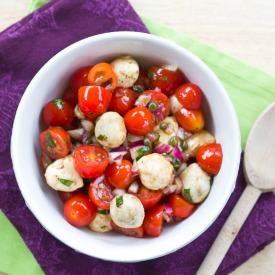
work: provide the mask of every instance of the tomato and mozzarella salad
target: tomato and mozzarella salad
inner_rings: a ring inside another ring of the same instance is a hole
[[[155,237],[159,236],[165,223],[174,223],[185,219],[193,213],[199,204],[203,202],[210,192],[212,179],[219,172],[222,162],[222,148],[211,133],[203,128],[205,123],[202,110],[203,92],[197,85],[188,81],[183,72],[173,65],[151,66],[147,69],[141,68],[136,60],[130,56],[120,56],[108,63],[100,63],[78,69],[72,76],[66,90],[60,98],[53,99],[44,106],[42,113],[45,129],[40,133],[39,140],[41,148],[41,162],[47,184],[58,193],[64,204],[64,216],[69,223],[77,227],[86,227],[95,232],[108,232],[112,230],[124,235],[136,237],[150,236]]]

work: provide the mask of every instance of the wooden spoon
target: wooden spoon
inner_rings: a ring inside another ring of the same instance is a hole
[[[245,150],[244,161],[244,169],[247,185],[244,191],[218,235],[196,274],[199,275],[214,275],[242,226],[251,211],[262,193],[271,191],[275,189],[275,101],[264,111],[256,121],[250,132]]]

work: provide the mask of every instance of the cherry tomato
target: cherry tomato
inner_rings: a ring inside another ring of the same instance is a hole
[[[116,188],[126,189],[130,184],[132,180],[132,163],[127,160],[123,160],[122,159],[121,164],[113,163],[108,166],[105,172],[107,182]]]
[[[117,225],[112,221],[111,222],[112,229],[118,233],[128,236],[133,237],[142,238],[144,235],[144,230],[142,226],[135,228],[124,228],[120,227]]]
[[[158,205],[146,211],[143,226],[145,233],[150,236],[155,237],[159,236],[161,234],[163,223],[163,213],[164,209],[163,205]]]
[[[124,117],[125,127],[126,125],[127,130],[130,134],[137,135],[141,135],[141,136],[145,135],[153,130],[154,125],[153,120],[153,116],[152,114],[147,108],[142,106],[138,106],[128,111]]]
[[[134,91],[139,94],[143,92],[145,90],[149,88],[149,81],[148,76],[146,71],[142,70],[140,70],[138,79],[137,80],[133,86]]]
[[[196,132],[201,130],[204,126],[204,118],[202,112],[199,110],[188,110],[184,108],[181,108],[175,115],[176,119],[182,128],[183,128],[187,131],[192,132]]]
[[[200,108],[201,106],[202,96],[202,92],[200,88],[196,85],[192,83],[186,83],[177,88],[175,94],[178,100],[182,105],[185,108],[189,110],[196,110]]]
[[[144,207],[144,209],[148,209],[154,206],[159,202],[162,197],[163,193],[160,191],[152,191],[143,186],[142,185],[139,189],[137,194],[135,195],[139,198],[142,203]]]
[[[57,159],[65,157],[69,152],[71,148],[71,140],[69,135],[65,130],[60,127],[49,127],[48,129],[40,133],[39,139],[41,148],[44,153],[52,159]]]
[[[180,196],[176,194],[172,194],[169,198],[169,204],[171,205],[173,212],[173,216],[180,218],[186,218],[192,214],[195,209],[195,205],[185,200]]]
[[[43,170],[44,171],[46,171],[47,167],[52,163],[52,161],[46,154],[42,152],[40,159],[40,163]]]
[[[198,150],[196,154],[196,159],[201,168],[207,172],[208,173],[213,175],[217,175],[221,167],[223,157],[222,148],[220,144],[208,144],[210,145],[201,146]]]
[[[104,180],[100,182],[96,180],[96,181],[90,183],[88,193],[91,200],[98,208],[105,209],[109,209],[110,207],[110,203],[113,198],[112,191],[110,187],[104,183]]]
[[[76,169],[82,178],[95,178],[101,176],[104,172],[107,166],[108,166],[109,158],[108,152],[102,148],[96,145],[82,145],[78,147],[77,147],[73,154],[75,170]]]
[[[111,89],[115,89],[117,86],[117,77],[110,64],[106,63],[99,63],[92,67],[92,68],[89,72],[88,77],[88,81],[90,85],[97,85],[101,86],[105,84],[109,84],[110,81],[111,88],[110,86]],[[108,85],[105,87],[109,87]]]
[[[147,106],[151,112],[150,108],[151,106],[153,107],[152,111],[155,116],[157,123],[158,123],[164,119],[166,117],[167,117],[170,111],[170,101],[168,97],[164,94],[161,92],[149,90],[143,93],[143,95],[147,95],[151,97],[151,99]]]
[[[153,89],[160,89],[161,92],[169,96],[173,93],[174,89],[175,89],[181,84],[186,81],[186,78],[180,70],[178,70],[174,71],[155,66],[151,66],[148,72],[148,79],[149,77],[150,87]]]
[[[112,94],[111,92],[102,87],[98,86],[84,86],[79,89],[78,96],[78,102],[80,110],[87,116],[91,115],[93,116],[97,116],[107,111],[108,108],[111,100]]]
[[[73,88],[67,88],[64,92],[62,98],[63,100],[67,102],[73,107],[77,104],[78,98],[77,99],[78,95],[78,94],[71,89]]]
[[[62,99],[58,98],[54,100],[49,102],[44,106],[43,113],[44,122],[45,122],[47,126],[57,126],[66,127],[70,126],[73,121],[74,117],[74,111],[70,104]]]
[[[133,108],[136,98],[136,93],[131,89],[127,88],[123,88],[119,87],[114,90],[111,101],[109,109],[117,112],[122,115],[126,114],[131,108]]]
[[[95,217],[96,215],[96,209],[94,205],[90,202],[88,197],[86,195],[82,194],[75,194],[65,202],[64,207],[64,215],[67,221],[71,224],[78,227],[81,227],[89,225]]]
[[[73,75],[71,78],[70,85],[74,93],[77,95],[78,91],[79,88],[83,86],[87,86],[89,84],[88,81],[88,74],[90,70],[90,67],[85,67],[78,69]]]

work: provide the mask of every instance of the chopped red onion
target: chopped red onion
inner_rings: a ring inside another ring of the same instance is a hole
[[[183,140],[185,139],[185,130],[184,129],[180,127],[177,132],[177,137]]]
[[[174,183],[176,187],[175,193],[179,194],[180,193],[181,193],[183,185],[183,184],[180,178],[176,177]]]
[[[111,163],[116,162],[117,164],[121,164],[122,158],[123,160],[123,156],[127,154],[127,151],[125,150],[123,151],[110,151],[109,154],[109,162]]]
[[[142,140],[143,140],[144,137],[143,136],[139,136],[128,134],[127,137],[128,142],[131,143],[136,142]]]
[[[159,145],[154,148],[154,152],[156,153],[163,154],[171,152],[173,149],[173,147],[168,144],[163,144]]]
[[[141,146],[145,145],[144,144],[143,139],[138,141],[130,143],[129,144],[129,148],[133,148]]]
[[[82,120],[81,121],[81,125],[86,131],[91,132],[94,130],[94,124],[90,121],[86,119]]]
[[[74,139],[80,141],[81,141],[83,135],[85,130],[82,128],[78,128],[80,129],[76,129],[67,131],[70,136]]]
[[[151,96],[149,95],[140,95],[135,102],[135,105],[138,106],[142,106],[146,107],[149,102],[150,102],[151,98]]]
[[[105,177],[104,176],[103,174],[102,176],[98,177],[94,180],[93,184],[98,184],[104,182]]]
[[[132,183],[131,184],[128,189],[129,194],[130,193],[132,193],[136,194],[137,193],[139,188],[139,184],[135,181]]]
[[[157,124],[161,122],[164,118],[164,108],[163,104],[159,104],[157,109],[154,113]]]
[[[177,186],[173,184],[169,184],[168,186],[163,189],[163,193],[164,195],[168,195],[174,193],[176,191],[177,187]]]
[[[164,204],[164,206],[163,217],[166,222],[169,223],[173,222],[173,211],[172,207],[168,204]]]
[[[150,132],[152,133],[148,133],[146,136],[152,143],[158,140],[159,138],[159,134],[155,132]]]
[[[172,207],[168,204],[166,204],[168,203],[164,204],[164,211],[168,214],[172,214],[173,212],[173,211]]]
[[[180,175],[184,170],[187,166],[187,163],[183,162],[179,168],[178,169],[176,175]]]
[[[119,147],[112,149],[111,152],[116,152],[123,153],[127,154],[127,148],[124,146],[119,146]]]
[[[126,193],[127,192],[123,189],[117,188],[113,190],[112,193],[114,196],[120,196]]]
[[[185,161],[184,160],[182,153],[179,148],[178,146],[175,146],[172,152],[172,155],[176,158],[181,162]]]

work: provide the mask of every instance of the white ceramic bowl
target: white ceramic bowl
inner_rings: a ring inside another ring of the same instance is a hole
[[[13,127],[11,146],[11,151],[13,166],[18,184],[28,207],[45,229],[58,239],[72,248],[85,254],[107,260],[122,262],[133,262],[151,259],[165,255],[183,247],[198,237],[213,223],[224,207],[234,187],[239,165],[240,153],[240,136],[237,118],[230,100],[222,85],[213,72],[200,60],[188,51],[169,41],[152,35],[133,32],[117,32],[94,36],[80,41],[64,49],[47,62],[35,76],[24,93],[17,111]],[[46,102],[60,95],[67,84],[72,73],[79,67],[109,60],[123,54],[132,55],[144,64],[175,64],[186,74],[190,81],[199,85],[204,93],[205,112],[208,126],[222,145],[224,156],[220,173],[215,178],[210,194],[198,209],[186,220],[164,229],[160,237],[156,238],[136,239],[111,233],[107,234],[98,234],[85,229],[76,228],[67,223],[63,216],[63,206],[56,193],[47,186],[40,169],[38,156],[40,151],[38,141],[41,110]]]

